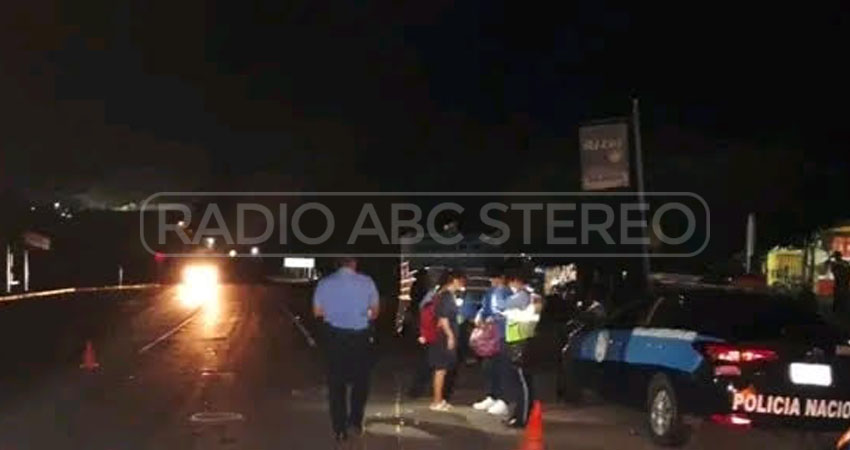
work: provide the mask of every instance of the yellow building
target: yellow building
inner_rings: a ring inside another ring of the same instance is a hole
[[[768,286],[791,286],[802,282],[803,277],[804,254],[802,249],[783,247],[776,247],[768,252],[766,262],[766,277]]]

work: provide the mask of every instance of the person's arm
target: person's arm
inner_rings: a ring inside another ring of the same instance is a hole
[[[492,313],[495,315],[502,315],[506,308],[506,304],[509,297],[508,293],[503,289],[501,289],[494,293],[494,300],[492,306]]]
[[[373,280],[370,279],[370,291],[371,289],[370,298],[370,305],[368,309],[368,316],[370,320],[376,320],[378,316],[380,311],[380,307],[379,294]]]
[[[314,317],[319,318],[324,316],[323,299],[324,295],[324,291],[322,283],[319,283],[314,292],[312,303],[313,303],[313,311]]]
[[[433,301],[437,301],[436,307],[437,318],[438,316],[437,326],[442,330],[446,337],[448,350],[454,350],[456,343],[455,337],[450,320],[455,320],[455,319],[450,312],[455,310],[447,305],[447,302],[454,302],[452,295],[437,293]]]
[[[438,321],[438,326],[442,329],[445,334],[447,338],[447,346],[449,350],[454,350],[456,344],[455,337],[448,318],[444,317],[440,317]]]

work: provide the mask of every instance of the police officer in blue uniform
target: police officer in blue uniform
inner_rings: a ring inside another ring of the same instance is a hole
[[[368,323],[377,317],[379,310],[379,300],[377,288],[371,277],[357,272],[357,261],[353,258],[343,258],[339,261],[340,269],[319,281],[313,297],[314,315],[324,319],[327,333],[326,348],[328,363],[328,373],[327,377],[330,413],[334,436],[338,442],[346,440],[350,429],[357,434],[362,434],[365,405],[369,391],[369,378],[371,367],[366,361],[371,361],[371,342]],[[350,400],[347,396],[347,386],[351,387]]]

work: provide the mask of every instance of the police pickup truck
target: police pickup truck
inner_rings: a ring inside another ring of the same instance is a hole
[[[681,445],[687,440],[686,424],[693,419],[727,428],[788,428],[834,432],[832,443],[850,422],[850,344],[847,333],[827,323],[813,310],[797,300],[774,294],[749,292],[718,287],[678,288],[669,286],[656,290],[650,298],[634,302],[596,323],[581,323],[569,337],[561,356],[561,378],[569,391],[594,390],[606,397],[629,402],[645,409],[648,433],[660,445]]]

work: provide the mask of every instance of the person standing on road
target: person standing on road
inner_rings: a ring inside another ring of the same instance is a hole
[[[417,356],[417,363],[415,368],[411,385],[408,390],[408,396],[411,398],[419,398],[422,394],[426,392],[426,387],[431,377],[431,371],[429,353],[429,344],[420,332],[416,342],[421,350],[421,354]],[[435,286],[426,291],[419,303],[417,310],[420,312],[432,301],[440,286]],[[417,323],[421,320],[417,318]]]
[[[362,434],[365,405],[368,397],[371,354],[371,344],[368,321],[377,319],[379,311],[379,295],[374,281],[368,276],[357,272],[357,261],[353,258],[341,258],[339,270],[319,281],[313,297],[314,316],[323,318],[327,333],[327,346],[328,372],[327,377],[330,413],[334,437],[338,442],[346,440],[350,429],[356,434]],[[351,387],[350,399],[347,392],[347,386]]]
[[[504,310],[507,298],[512,294],[507,286],[504,274],[500,272],[493,272],[490,279],[491,286],[484,294],[481,308],[475,319],[476,326],[482,326],[488,322],[494,324],[499,333],[500,347],[499,353],[484,359],[482,364],[488,384],[486,398],[473,404],[474,409],[482,411],[489,411],[493,407],[493,414],[507,411],[507,405],[504,400],[503,378],[509,361],[504,343],[505,327],[505,317],[501,314]]]
[[[506,301],[504,313],[506,320],[505,342],[509,361],[506,366],[504,383],[512,408],[497,412],[503,414],[510,414],[506,422],[510,427],[523,427],[528,417],[533,399],[532,383],[523,365],[523,354],[528,340],[533,334],[533,330],[536,323],[533,319],[535,312],[529,287],[523,278],[519,275],[510,277],[509,284],[512,294]]]
[[[447,373],[454,368],[457,363],[458,315],[458,307],[454,295],[465,287],[465,278],[461,273],[447,271],[442,276],[439,284],[440,288],[433,300],[435,309],[435,318],[438,332],[436,341],[429,345],[429,361],[433,371],[433,397],[430,409],[436,411],[448,411],[451,407],[444,398],[446,377]]]
[[[836,251],[832,253],[830,260],[830,269],[833,275],[834,281],[833,304],[833,312],[837,314],[845,312],[847,299],[850,292],[850,285],[847,284],[850,279],[850,265],[843,258],[841,252]]]

